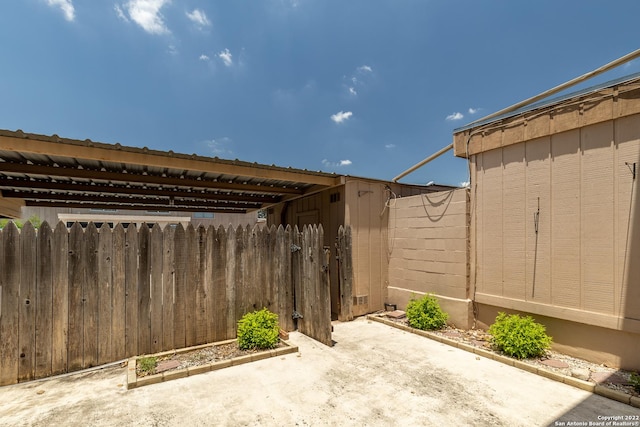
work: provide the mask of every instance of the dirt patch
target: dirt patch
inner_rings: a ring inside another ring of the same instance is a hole
[[[269,351],[269,350],[250,349],[244,350],[240,349],[236,341],[231,343],[217,344],[195,349],[188,351],[177,351],[172,354],[167,354],[157,357],[157,366],[154,370],[146,371],[140,369],[140,358],[136,367],[136,373],[138,377],[143,377],[154,374],[207,365],[217,362]],[[275,349],[286,347],[286,344],[279,342]]]

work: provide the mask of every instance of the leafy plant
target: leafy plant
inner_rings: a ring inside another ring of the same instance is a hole
[[[552,338],[546,334],[545,326],[538,323],[530,316],[522,317],[516,314],[510,315],[500,312],[496,318],[495,323],[490,327],[488,331],[492,336],[492,342],[495,348],[510,356],[521,359],[541,356],[551,346]]]
[[[153,356],[143,357],[137,360],[137,368],[139,373],[144,375],[153,374],[157,366],[157,358]]]
[[[264,308],[261,310],[252,312],[246,314],[239,320],[237,334],[239,348],[243,350],[250,349],[266,349],[275,348],[279,340],[279,336],[278,315],[269,311],[268,309]]]
[[[20,220],[16,220],[8,219],[4,218],[6,219],[0,219],[0,229],[2,229],[7,226],[9,222],[13,222],[16,226],[18,229],[22,229],[24,225],[24,222]],[[41,226],[42,222],[42,220],[36,215],[32,215],[27,221],[32,223],[33,227],[37,229]]]
[[[416,299],[412,298],[407,305],[406,313],[409,326],[423,330],[428,330],[439,329],[445,326],[448,318],[448,314],[442,310],[436,298],[433,295],[427,294],[420,299]]]
[[[636,392],[640,393],[640,376],[637,372],[632,372],[630,378],[629,382],[633,387]]]

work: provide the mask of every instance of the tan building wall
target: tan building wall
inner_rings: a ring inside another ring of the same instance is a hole
[[[439,301],[441,306],[449,315],[449,323],[464,328],[471,328],[473,320],[473,308],[468,293],[468,189],[458,189],[442,192],[426,194],[397,199],[390,211],[388,239],[389,243],[389,277],[388,296],[389,302],[404,310],[409,300],[413,297],[418,298],[427,293],[434,294]]]
[[[344,184],[313,194],[278,204],[268,210],[268,225],[292,224],[300,227],[306,224],[322,224],[324,230],[325,244],[332,252],[330,268],[332,307],[333,317],[337,319],[338,309],[339,291],[338,265],[335,256],[335,241],[340,226],[352,226],[353,284],[353,315],[357,316],[381,310],[387,300],[388,272],[388,231],[389,207],[395,199],[431,191],[435,188],[415,185],[400,184],[362,178],[344,177]]]
[[[455,135],[457,155],[468,140],[472,175],[471,206],[471,291],[477,303],[479,322],[486,326],[492,323],[498,311],[512,310],[534,314],[545,323],[558,348],[574,355],[630,369],[640,369],[640,258],[640,192],[634,170],[640,169],[640,92],[637,81],[628,86],[609,88],[539,111],[535,111],[494,123],[487,128]]]

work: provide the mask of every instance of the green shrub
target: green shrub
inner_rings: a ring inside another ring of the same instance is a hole
[[[244,350],[249,349],[266,349],[275,348],[279,340],[279,336],[278,315],[269,311],[268,309],[264,308],[261,310],[252,312],[246,314],[239,320],[237,334],[239,348]]]
[[[637,372],[632,372],[630,378],[629,382],[633,387],[636,392],[640,393],[640,376]]]
[[[445,326],[449,315],[442,310],[437,300],[434,296],[428,294],[417,300],[413,298],[408,303],[406,311],[409,326],[423,330],[428,330],[439,329]]]
[[[152,356],[147,357],[143,357],[137,360],[137,364],[138,372],[144,375],[150,374],[154,373],[157,366],[157,358]]]
[[[552,338],[546,334],[544,326],[535,322],[533,318],[529,316],[523,317],[516,315],[508,315],[501,312],[497,316],[494,324],[490,327],[488,332],[492,335],[492,342],[495,348],[510,356],[521,359],[541,356],[551,346]]]

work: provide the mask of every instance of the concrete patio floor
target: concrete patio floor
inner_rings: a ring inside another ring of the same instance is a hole
[[[289,342],[298,346],[301,352],[126,391],[125,367],[115,367],[0,388],[0,425],[21,426],[252,426],[315,425],[358,426],[430,425],[465,426],[544,426],[572,422],[594,423],[611,416],[638,415],[640,411],[636,408],[439,343],[426,338],[361,318],[352,322],[335,324],[334,335],[335,347],[329,348],[298,333],[291,333]]]

